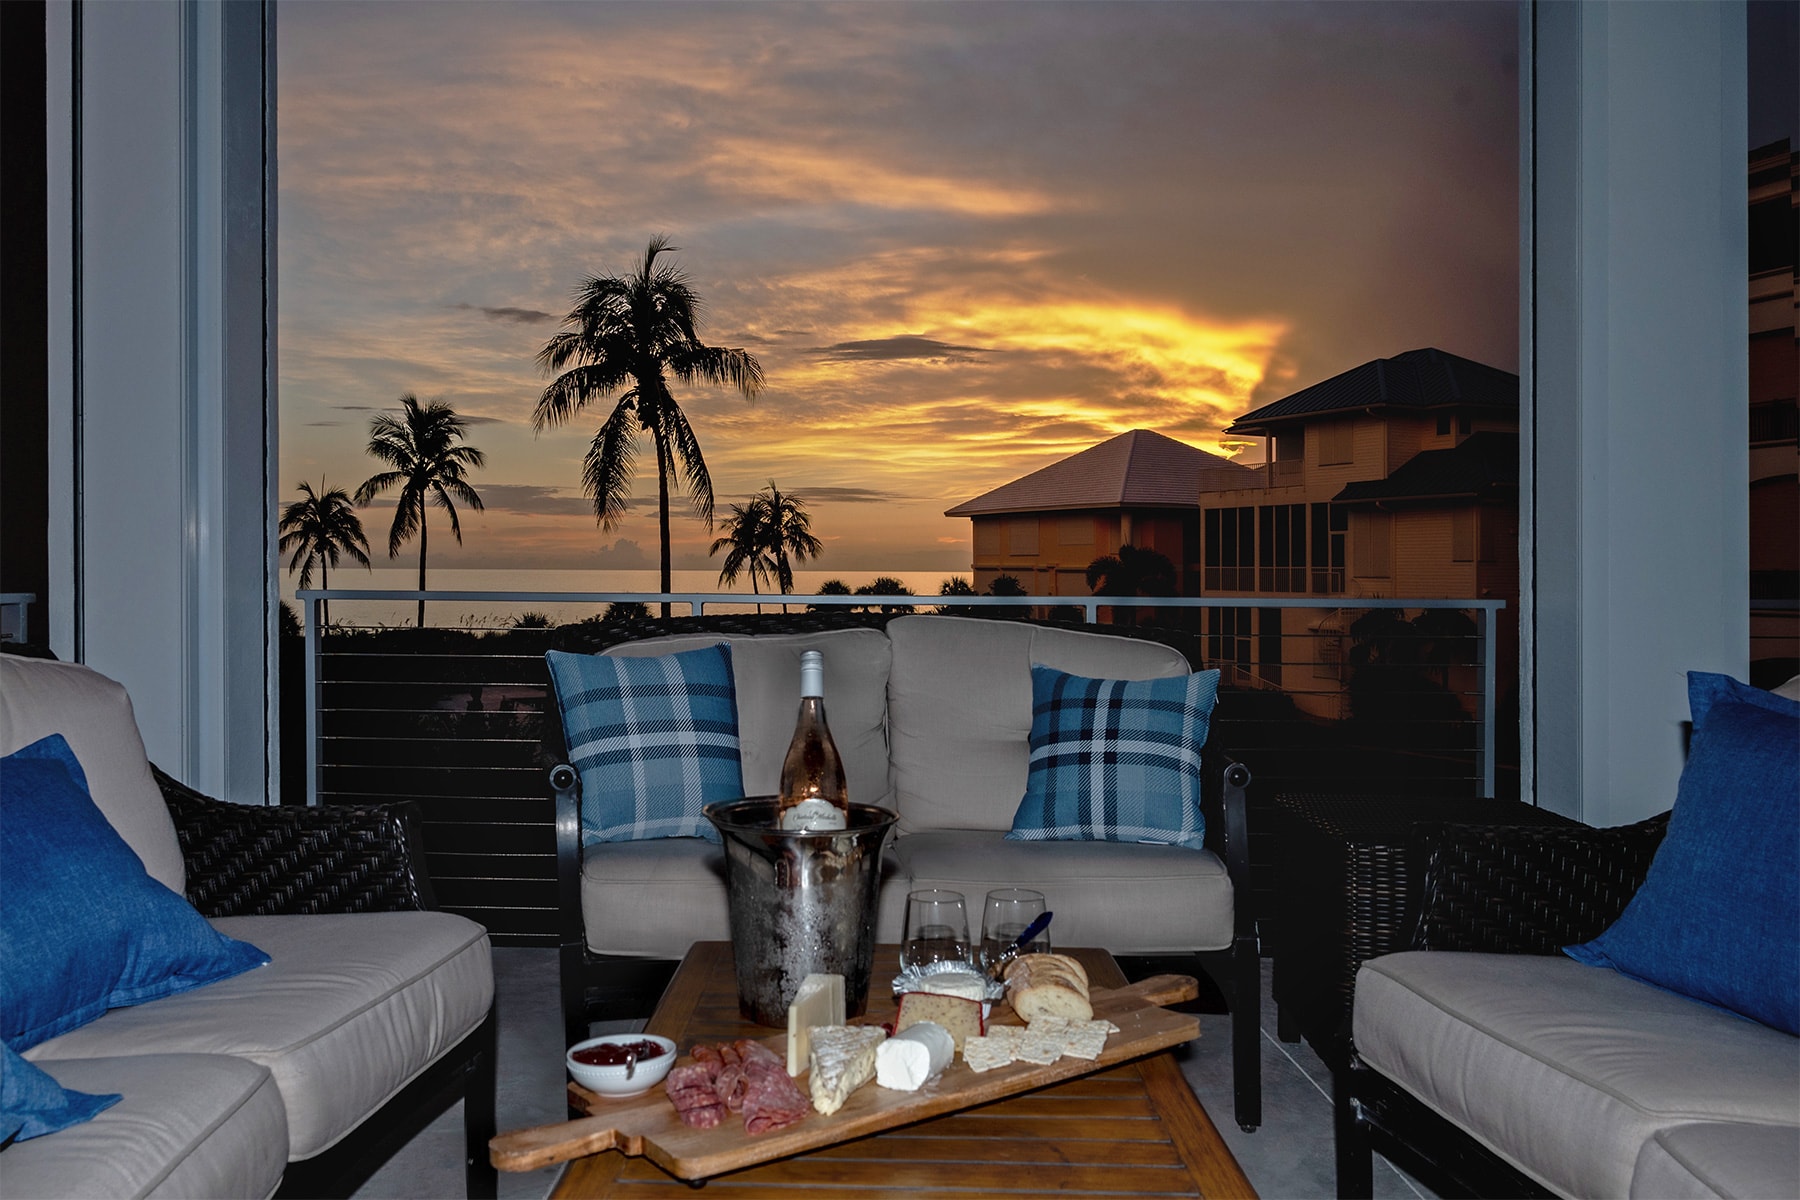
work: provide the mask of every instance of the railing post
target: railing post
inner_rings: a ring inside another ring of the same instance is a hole
[[[1482,668],[1481,757],[1482,795],[1488,797],[1496,796],[1496,688],[1497,658],[1495,609],[1488,602],[1478,607],[1477,626],[1483,649]]]
[[[320,775],[322,758],[319,745],[319,709],[321,700],[319,658],[321,646],[320,616],[323,601],[315,595],[304,608],[306,722],[307,806],[319,805]]]

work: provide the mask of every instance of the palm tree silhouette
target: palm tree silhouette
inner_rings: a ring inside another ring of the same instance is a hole
[[[314,565],[319,567],[321,588],[329,589],[328,569],[337,565],[341,554],[369,569],[368,544],[361,523],[352,506],[351,497],[341,489],[326,489],[323,478],[317,492],[305,480],[297,485],[302,498],[291,502],[283,508],[279,521],[278,552],[294,552],[288,566],[289,572],[299,569],[298,588],[309,588]],[[320,624],[328,624],[328,601],[320,601]]]
[[[693,515],[712,528],[713,494],[709,474],[695,433],[670,390],[669,379],[734,387],[753,400],[763,385],[761,365],[745,350],[705,346],[696,331],[701,302],[678,267],[656,265],[657,256],[672,248],[664,235],[651,238],[639,268],[629,276],[588,277],[576,291],[576,304],[563,322],[569,327],[555,334],[536,356],[543,372],[555,375],[540,397],[533,415],[534,430],[564,424],[593,399],[618,399],[595,435],[583,461],[583,483],[602,531],[613,531],[629,503],[628,491],[634,475],[637,432],[649,435],[656,455],[662,592],[671,589],[671,538],[669,508],[671,481],[679,468]]]
[[[731,513],[719,523],[724,534],[714,540],[709,550],[709,555],[728,549],[719,573],[720,584],[730,585],[747,567],[754,594],[760,595],[759,581],[774,579],[775,565],[767,550],[765,534],[765,508],[760,494],[746,504],[731,504]],[[760,602],[756,611],[761,612]]]
[[[747,565],[755,592],[759,578],[773,581],[783,595],[793,591],[793,570],[790,558],[803,562],[822,553],[825,544],[810,531],[810,516],[803,501],[790,494],[784,495],[773,480],[743,505],[732,504],[732,514],[721,523],[727,534],[714,541],[708,554],[730,547],[719,576],[721,583],[731,583]]]
[[[367,453],[394,469],[372,476],[359,487],[355,499],[362,506],[397,484],[401,489],[387,543],[391,559],[415,533],[420,541],[418,591],[425,592],[428,539],[426,508],[429,501],[448,512],[452,534],[461,545],[460,520],[453,500],[460,500],[476,511],[483,511],[482,500],[466,479],[465,471],[486,465],[482,450],[459,443],[467,425],[452,407],[438,400],[422,405],[413,393],[401,396],[402,415],[382,414],[373,419]],[[418,601],[417,627],[424,628],[424,597]]]
[[[1177,591],[1176,569],[1172,561],[1159,552],[1125,543],[1120,546],[1117,555],[1104,555],[1093,560],[1086,569],[1085,576],[1092,594],[1112,596],[1174,596]],[[1143,610],[1134,608],[1129,623],[1137,624],[1143,614]]]

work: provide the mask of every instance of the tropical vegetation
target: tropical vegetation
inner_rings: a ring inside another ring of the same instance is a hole
[[[370,569],[367,539],[351,498],[344,490],[335,488],[327,489],[322,478],[317,492],[306,480],[297,485],[302,497],[285,506],[280,514],[278,549],[279,553],[293,552],[287,568],[292,572],[298,570],[298,588],[310,588],[314,566],[319,568],[321,588],[329,588],[328,570],[337,565],[342,555]],[[328,624],[328,601],[320,601],[320,621]]]
[[[467,422],[441,400],[423,404],[411,392],[400,397],[401,415],[384,413],[373,418],[367,452],[392,469],[373,475],[358,488],[355,501],[362,506],[393,487],[400,488],[388,542],[389,557],[397,557],[405,543],[416,535],[419,542],[418,591],[426,591],[428,536],[426,509],[431,503],[447,512],[452,533],[459,545],[463,542],[456,500],[476,511],[483,511],[482,499],[468,481],[467,472],[486,465],[483,451],[462,443]],[[426,604],[422,595],[418,603],[417,626],[424,627]]]
[[[1120,546],[1117,554],[1097,557],[1086,568],[1085,576],[1092,594],[1119,597],[1163,597],[1176,595],[1178,590],[1177,570],[1172,561],[1160,552],[1126,543]],[[1134,608],[1129,623],[1136,623],[1144,610]]]
[[[730,386],[753,400],[763,386],[761,365],[745,350],[705,346],[696,332],[702,302],[679,267],[657,264],[658,256],[674,249],[662,235],[651,238],[640,265],[630,275],[590,276],[577,288],[575,306],[536,357],[543,373],[553,377],[538,400],[533,416],[534,430],[566,424],[592,400],[616,400],[595,434],[583,460],[583,485],[602,531],[613,531],[628,507],[640,434],[649,437],[656,459],[662,592],[671,591],[670,493],[674,486],[685,487],[691,513],[711,530],[714,504],[712,485],[697,436],[671,390],[670,381]]]
[[[733,584],[741,572],[748,571],[754,593],[760,593],[759,581],[772,582],[783,595],[793,592],[793,561],[803,562],[822,553],[825,544],[810,531],[810,518],[803,501],[790,494],[783,495],[773,480],[744,504],[732,504],[731,514],[720,523],[725,533],[711,544],[709,555],[728,550],[719,574],[721,584]]]

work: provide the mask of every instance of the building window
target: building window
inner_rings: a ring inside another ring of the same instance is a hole
[[[1205,590],[1254,591],[1255,508],[1245,507],[1205,510],[1204,585]]]
[[[1458,433],[1465,436],[1472,433],[1472,416],[1466,412],[1458,416]]]
[[[1441,436],[1448,435],[1451,431],[1451,414],[1447,412],[1440,412],[1436,418],[1436,433]]]
[[[974,526],[974,550],[978,557],[991,558],[999,556],[1002,544],[1001,523],[998,519],[976,519]]]
[[[1259,590],[1266,592],[1304,592],[1306,584],[1306,505],[1287,505],[1263,506],[1258,511],[1260,531],[1260,555]]]
[[[1013,556],[1036,556],[1039,548],[1039,520],[1036,516],[1009,518],[1007,525],[1008,555]]]
[[[1277,433],[1274,439],[1274,459],[1279,462],[1300,462],[1304,451],[1304,429],[1293,429]]]
[[[1477,521],[1476,512],[1473,508],[1456,510],[1451,513],[1451,557],[1454,562],[1471,562],[1475,560],[1477,543]]]
[[[1264,608],[1258,610],[1259,640],[1258,651],[1259,673],[1265,681],[1278,687],[1282,684],[1283,649],[1282,625],[1283,611],[1278,608]]]
[[[1248,671],[1251,663],[1251,615],[1253,610],[1248,608],[1212,608],[1207,610],[1207,653],[1209,662],[1217,666],[1234,666]]]
[[[1059,537],[1062,545],[1092,547],[1094,543],[1094,521],[1090,516],[1065,516],[1060,519]]]
[[[1354,424],[1349,420],[1322,423],[1316,427],[1320,465],[1336,465],[1349,464],[1354,461]]]
[[[1351,525],[1354,547],[1354,572],[1357,578],[1392,578],[1392,515],[1387,513],[1369,512],[1357,514]]]
[[[1348,510],[1340,506],[1327,504],[1313,504],[1311,513],[1312,531],[1311,563],[1313,576],[1311,591],[1321,594],[1340,594],[1344,591],[1345,545],[1348,526]]]

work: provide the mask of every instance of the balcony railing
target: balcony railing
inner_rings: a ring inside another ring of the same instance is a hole
[[[672,604],[677,615],[751,613],[760,598],[739,593],[331,591],[301,591],[305,634],[283,676],[304,678],[304,689],[284,700],[284,729],[303,712],[304,734],[283,743],[287,796],[314,804],[413,799],[424,809],[430,868],[443,905],[481,919],[500,941],[545,945],[554,927],[554,841],[544,772],[560,741],[543,651],[602,644],[616,634],[569,618],[584,612],[597,620],[609,604]],[[1220,668],[1223,688],[1212,739],[1252,765],[1254,817],[1280,790],[1371,790],[1490,796],[1514,784],[1500,760],[1498,600],[1245,597],[760,596],[762,608],[936,610],[1002,617],[1049,616],[1170,642],[1196,666]],[[1251,834],[1258,893],[1272,887],[1273,827],[1267,820]],[[410,610],[422,597],[429,604],[427,629],[375,625],[368,612]],[[515,623],[517,616],[546,609],[567,614],[559,627]],[[332,624],[322,629],[318,611],[328,601]]]

